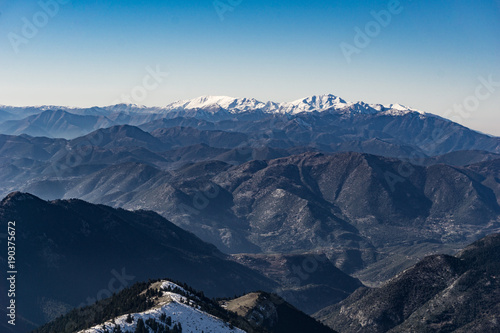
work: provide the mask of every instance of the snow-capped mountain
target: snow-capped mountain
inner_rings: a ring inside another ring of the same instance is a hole
[[[149,332],[158,332],[159,327],[168,327],[168,331],[177,332],[210,333],[244,333],[245,331],[232,326],[225,321],[201,310],[197,302],[197,297],[193,295],[178,285],[170,281],[164,280],[153,284],[149,289],[152,290],[157,290],[158,294],[152,298],[154,299],[154,306],[144,312],[122,315],[107,321],[106,322],[78,332],[78,333],[133,332],[137,332],[137,328],[142,325]],[[166,331],[166,329],[162,329],[161,332]],[[185,297],[189,295],[191,299]]]
[[[327,110],[332,108],[339,109],[343,109],[347,107],[351,104],[347,102],[341,98],[330,94],[331,95],[326,95],[312,96],[302,99],[298,100],[288,103],[283,103],[281,106],[281,110],[286,113],[297,114],[297,113],[306,112]]]
[[[41,136],[72,139],[102,128],[118,125],[125,125],[142,126],[158,120],[163,121],[185,119],[192,122],[187,126],[193,127],[192,120],[206,121],[211,123],[228,120],[237,121],[258,121],[269,117],[275,119],[282,117],[287,119],[296,118],[302,126],[309,127],[308,123],[301,120],[302,116],[327,116],[331,114],[340,115],[342,119],[351,118],[361,118],[384,116],[396,117],[403,121],[404,116],[417,116],[422,119],[435,118],[441,117],[398,104],[369,104],[362,102],[349,102],[335,95],[329,94],[312,96],[290,102],[280,103],[270,101],[264,102],[251,98],[238,98],[223,96],[203,96],[189,100],[179,101],[160,107],[149,107],[132,104],[118,104],[104,107],[76,108],[49,106],[25,107],[10,107],[0,106],[0,134],[14,135],[25,134],[32,136]]]
[[[215,109],[219,107],[229,111],[232,113],[236,113],[249,111],[263,109],[261,110],[272,111],[277,110],[280,106],[276,103],[271,102],[265,103],[261,102],[253,98],[236,98],[224,96],[202,96],[190,100],[180,101],[170,104],[165,107],[165,110],[181,110],[204,109]]]
[[[241,113],[260,113],[270,114],[274,113],[285,114],[297,114],[305,112],[324,112],[358,114],[375,114],[379,113],[395,115],[402,115],[413,112],[424,113],[412,108],[407,107],[400,104],[369,104],[362,102],[349,102],[335,95],[329,94],[311,96],[291,102],[279,103],[271,101],[264,102],[251,98],[237,98],[225,96],[203,96],[188,100],[177,101],[165,106],[155,107],[150,107],[133,104],[119,104],[102,107],[82,108],[55,106],[18,107],[0,106],[0,123],[9,120],[20,120],[31,115],[39,114],[45,111],[60,110],[79,115],[107,116],[112,119],[126,115],[130,117],[144,116],[153,117],[165,117],[169,118],[183,116],[198,118],[210,118],[214,120],[226,118]],[[140,123],[139,120],[132,123]],[[428,116],[434,115],[424,114]]]
[[[377,104],[367,104],[363,102],[348,102],[341,98],[331,94],[325,95],[316,95],[290,102],[281,103],[271,102],[262,102],[252,98],[238,98],[223,96],[202,96],[194,99],[175,102],[170,104],[163,108],[163,112],[167,113],[171,111],[210,110],[214,113],[222,109],[232,114],[259,110],[265,113],[297,114],[304,112],[311,112],[315,111],[320,112],[326,111],[333,112],[346,112],[368,114],[372,114],[391,111],[394,115],[415,112],[423,113],[418,110],[406,107],[400,104],[391,104],[387,105]]]

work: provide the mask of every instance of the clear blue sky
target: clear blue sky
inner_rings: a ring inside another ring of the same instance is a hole
[[[455,104],[470,103],[482,76],[500,83],[500,0],[400,1],[401,11],[391,15],[391,22],[374,33],[368,46],[360,48],[348,64],[340,46],[342,42],[354,45],[356,26],[363,30],[373,18],[369,12],[386,10],[391,1],[324,1],[222,0],[218,2],[232,7],[220,16],[212,0],[194,1],[179,1],[75,0],[59,5],[59,12],[52,17],[39,12],[43,9],[36,0],[10,1],[0,0],[0,105],[33,105],[48,104],[77,106],[110,105],[142,84],[148,66],[168,72],[169,76],[137,104],[164,105],[172,101],[206,95],[226,95],[238,97],[254,97],[261,100],[288,101],[315,94],[332,93],[350,101],[362,100],[371,103],[398,103],[442,115]],[[500,135],[500,87],[496,86],[488,98],[483,98],[468,116],[455,118],[465,125],[492,134]],[[38,32],[32,36],[22,31],[27,22],[39,24]],[[13,46],[12,36],[25,38],[22,43],[16,38],[18,53]]]

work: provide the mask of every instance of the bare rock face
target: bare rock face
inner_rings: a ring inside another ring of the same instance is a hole
[[[260,293],[251,293],[230,301],[223,303],[228,310],[234,312],[248,320],[253,326],[259,326],[274,327],[278,322],[278,314],[276,308],[269,295],[265,295]]]
[[[238,298],[222,302],[223,306],[228,310],[237,314],[247,320],[254,327],[262,328],[268,331],[277,333],[294,332],[299,332],[330,333],[334,331],[313,319],[286,302],[277,295],[261,292],[247,294]]]

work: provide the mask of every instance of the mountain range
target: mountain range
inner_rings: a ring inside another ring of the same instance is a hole
[[[261,102],[254,99],[207,96],[154,108],[122,104],[108,107],[76,108],[46,106],[21,108],[0,106],[0,196],[5,198],[0,205],[0,221],[20,220],[22,270],[29,276],[39,275],[37,284],[20,279],[25,295],[22,323],[29,330],[77,306],[110,294],[107,285],[123,269],[138,281],[172,278],[204,291],[209,297],[227,297],[225,306],[234,310],[250,329],[270,329],[250,325],[261,307],[270,309],[266,314],[279,312],[281,301],[319,319],[338,331],[410,330],[429,326],[432,321],[422,321],[422,313],[434,311],[423,304],[465,276],[478,273],[456,251],[489,234],[500,232],[500,138],[480,133],[441,117],[396,104],[385,105],[348,102],[334,95],[321,95],[286,103]],[[420,295],[426,272],[442,267],[447,271],[439,273],[440,283]],[[409,301],[404,287],[415,282],[416,302]],[[461,321],[450,324],[453,329],[466,330],[470,322],[458,315]],[[445,315],[438,314],[436,331],[444,330]],[[376,303],[392,290],[395,296],[389,303]],[[63,281],[72,281],[79,287],[67,292]],[[369,301],[380,305],[375,309],[361,306]],[[275,316],[266,316],[267,324],[275,323]],[[488,318],[477,324],[489,327]]]
[[[313,316],[340,332],[495,332],[500,328],[497,318],[500,314],[499,300],[500,287],[497,277],[500,271],[498,256],[500,249],[500,234],[492,234],[468,246],[454,256],[440,254],[426,257],[415,265],[397,275],[378,288],[361,287],[340,303],[323,309]],[[185,284],[166,279],[137,283],[107,298],[85,307],[76,309],[37,329],[34,333],[65,332],[101,333],[106,332],[261,332],[333,332],[298,310],[276,295],[263,292],[255,292],[236,297],[217,300],[211,299]]]
[[[429,251],[448,252],[489,233],[499,229],[500,205],[497,159],[460,167],[442,164],[432,164],[428,166],[413,165],[401,160],[360,153],[345,153],[327,154],[310,152],[267,160],[255,160],[237,165],[215,160],[188,163],[174,170],[161,169],[167,155],[153,152],[144,147],[154,148],[159,142],[152,136],[139,132],[134,138],[135,149],[122,147],[129,139],[121,140],[121,134],[113,134],[114,140],[108,142],[108,135],[102,135],[102,147],[93,147],[77,166],[58,169],[57,161],[66,160],[65,156],[56,154],[47,161],[26,161],[26,154],[4,169],[6,191],[17,189],[49,199],[62,198],[78,198],[91,202],[129,209],[146,209],[155,211],[179,226],[188,230],[227,253],[305,252],[319,250],[326,254],[338,267],[351,274],[363,270],[370,273],[362,277],[365,282],[372,283],[391,277],[404,261],[407,265]],[[389,257],[392,263],[371,272],[368,267]],[[398,173],[403,168],[412,172],[405,178]],[[18,154],[21,150],[13,149],[13,153]]]
[[[138,126],[123,124],[95,130],[73,139],[38,137],[25,135],[0,135],[0,194],[4,196],[15,191],[29,192],[44,199],[79,198],[90,202],[132,209],[150,209],[216,246],[225,253],[322,252],[338,267],[350,274],[355,274],[368,284],[377,284],[430,252],[451,253],[467,243],[498,229],[500,184],[498,176],[499,138],[484,135],[442,118],[396,105],[385,106],[346,102],[332,95],[313,97],[287,104],[263,103],[250,99],[235,99],[223,97],[205,97],[173,104],[163,109],[120,105],[113,107],[53,111],[48,107],[26,109],[26,113],[38,119],[58,119],[40,115],[52,112],[61,116],[96,117],[126,120],[139,115],[148,121]],[[231,117],[222,117],[225,111],[212,112],[215,106],[222,107]],[[298,105],[303,112],[285,111]],[[11,115],[13,108],[4,108]],[[388,232],[398,230],[397,236]]]
[[[154,212],[142,210],[130,211],[92,204],[77,199],[67,200],[45,201],[27,193],[13,192],[0,202],[0,220],[3,227],[7,228],[7,221],[16,222],[16,256],[18,276],[15,287],[20,291],[16,297],[18,318],[16,326],[26,330],[34,328],[78,306],[89,306],[137,282],[166,276],[195,286],[209,297],[228,297],[252,291],[283,291],[295,304],[312,303],[316,300],[313,293],[307,297],[307,290],[320,287],[317,278],[301,282],[302,290],[275,276],[268,276],[248,265],[243,265],[192,234],[174,225]],[[324,269],[319,271],[324,285],[335,291],[337,298],[322,302],[325,306],[346,297],[362,284],[357,280],[340,271],[323,258]],[[12,327],[1,322],[2,331],[11,332]],[[8,290],[7,281],[1,281],[0,290]],[[6,308],[8,299],[2,298],[1,306]],[[0,255],[0,262],[6,263],[6,258]],[[68,291],[69,282],[76,287]]]
[[[362,102],[348,102],[337,96],[330,94],[326,95],[316,95],[297,100],[290,102],[281,103],[269,101],[265,102],[259,101],[253,98],[237,98],[226,96],[201,96],[193,99],[174,102],[162,107],[149,107],[132,104],[121,104],[104,107],[80,108],[74,108],[59,106],[19,107],[0,106],[2,116],[0,119],[9,120],[20,118],[17,114],[21,111],[25,114],[31,115],[53,109],[57,109],[80,115],[119,114],[166,114],[179,112],[197,110],[226,111],[232,114],[260,111],[267,113],[280,113],[297,114],[303,112],[322,111],[335,109],[363,113],[370,113],[385,112],[391,110],[393,114],[398,114],[394,111],[403,111],[400,113],[413,112],[422,112],[412,108],[406,107],[400,104],[391,104],[387,105],[377,104],[369,104]]]
[[[322,310],[314,316],[340,332],[394,332],[498,332],[500,328],[499,318],[500,314],[500,282],[498,278],[500,271],[500,234],[493,234],[482,239],[465,248],[455,256],[437,255],[427,257],[414,266],[402,272],[378,288],[360,288],[345,300],[337,304]]]
[[[291,103],[258,102],[254,99],[206,96],[191,100],[173,103],[165,107],[149,108],[132,105],[120,105],[82,109],[63,107],[32,107],[26,108],[0,107],[0,133],[10,135],[25,135],[72,139],[83,136],[97,130],[120,125],[138,126],[145,131],[150,132],[177,127],[195,129],[199,131],[210,131],[232,132],[245,137],[245,145],[255,147],[289,148],[305,147],[327,152],[344,151],[355,151],[402,158],[411,157],[415,160],[463,150],[477,150],[500,154],[499,139],[473,131],[443,118],[396,104],[385,105],[347,102],[333,95],[311,96]],[[229,142],[229,148],[239,147],[242,142]],[[189,145],[186,141],[178,143],[182,146]]]
[[[16,327],[34,328],[78,306],[92,304],[97,300],[110,296],[115,292],[136,282],[168,276],[174,279],[185,281],[207,292],[210,297],[230,296],[254,290],[273,290],[277,284],[259,273],[234,262],[210,244],[204,242],[192,234],[181,229],[153,212],[143,211],[132,212],[88,203],[78,200],[46,202],[27,193],[12,193],[0,202],[0,220],[6,231],[8,221],[16,221],[16,256],[18,276],[16,286],[19,291],[17,298],[19,319]],[[2,308],[6,310],[8,298],[2,298]],[[5,290],[7,281],[2,281],[0,290]],[[3,326],[2,331],[8,332],[10,325]],[[2,263],[7,259],[2,256]]]
[[[133,125],[142,125],[160,119],[191,118],[206,120],[212,122],[240,118],[238,119],[256,120],[272,115],[283,115],[290,117],[305,113],[326,113],[346,116],[353,115],[401,116],[410,114],[436,118],[440,117],[398,104],[383,105],[379,104],[369,104],[362,102],[347,102],[341,98],[330,94],[313,96],[287,103],[261,102],[252,98],[236,98],[224,96],[204,96],[189,100],[175,102],[163,107],[149,107],[121,104],[105,107],[79,108],[72,108],[60,106],[16,107],[0,106],[0,133],[17,135],[23,134],[71,139],[88,133],[97,129],[126,124]]]

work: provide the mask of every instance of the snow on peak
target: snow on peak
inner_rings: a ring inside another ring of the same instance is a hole
[[[379,114],[402,115],[413,112],[417,112],[423,115],[432,115],[398,104],[369,104],[362,102],[349,102],[335,95],[329,94],[324,95],[314,95],[290,102],[280,103],[271,101],[265,102],[260,101],[254,98],[238,98],[226,96],[201,96],[193,99],[177,101],[170,104],[164,107],[148,107],[126,104],[120,104],[104,108],[107,110],[129,113],[127,112],[138,111],[142,113],[167,114],[167,113],[178,114],[188,113],[187,114],[213,117],[219,114],[222,116],[229,114],[237,114],[245,112],[252,112],[257,111],[267,113],[291,114],[293,115],[305,112],[326,112],[348,114]]]
[[[221,108],[229,111],[233,113],[241,112],[265,108],[268,104],[259,101],[253,98],[237,98],[225,96],[203,96],[189,100],[175,102],[167,106],[166,109],[177,110],[182,109],[186,110],[199,109],[206,109]]]
[[[87,109],[82,109],[65,107],[45,106],[39,107],[29,114],[34,114],[48,110],[59,109],[78,114],[92,114],[120,113],[129,114],[136,113],[158,115],[175,114],[190,114],[190,116],[207,116],[212,118],[219,113],[223,117],[232,114],[257,111],[266,113],[297,114],[304,112],[326,112],[348,114],[384,114],[396,116],[414,112],[428,116],[435,116],[400,104],[369,104],[362,102],[353,103],[331,94],[315,95],[290,102],[280,103],[271,101],[263,102],[253,98],[238,98],[226,96],[201,96],[193,99],[177,101],[162,107],[148,107],[141,105],[123,103],[105,107],[99,107]],[[17,107],[4,107],[5,111],[12,112],[17,111]]]
[[[170,281],[166,280],[161,282],[161,289],[164,290],[169,290],[169,289],[175,292],[176,290],[180,290],[182,292],[186,294],[191,294],[183,288],[176,284]]]
[[[174,283],[166,280],[155,283],[152,287],[159,287],[162,293],[157,302],[152,308],[143,312],[122,315],[88,329],[77,332],[80,333],[96,333],[113,332],[118,325],[122,332],[132,333],[136,331],[139,319],[141,319],[145,322],[149,319],[155,320],[170,329],[177,325],[181,325],[183,332],[187,332],[200,333],[204,332],[237,333],[245,333],[240,329],[232,326],[219,318],[200,310],[200,308],[196,303],[177,293],[178,292],[189,294],[185,289]],[[153,330],[147,327],[150,332]]]
[[[414,112],[418,113],[422,115],[431,115],[421,111],[413,108],[407,107],[401,104],[388,104],[384,105],[380,104],[372,104],[371,107],[378,112],[385,113],[383,114],[399,115],[408,114],[406,113]]]
[[[302,112],[319,111],[325,110],[333,108],[340,109],[344,108],[349,105],[346,101],[339,97],[334,95],[329,94],[327,95],[316,95],[308,97],[288,103],[284,103],[283,107],[285,112],[294,114]]]
[[[391,109],[393,109],[403,111],[409,110],[407,109],[410,109],[400,104],[391,104],[386,108]]]
[[[308,97],[288,103],[284,103],[280,105],[280,110],[285,113],[295,114],[303,112],[311,112],[316,111],[321,112],[328,111],[334,113],[368,114],[373,114],[382,113],[396,115],[401,115],[413,112],[417,112],[424,115],[425,113],[415,109],[409,108],[400,104],[391,104],[387,105],[377,104],[369,104],[362,102],[349,102],[337,96],[330,94],[326,95],[317,95]]]
[[[382,105],[380,104],[367,104],[363,102],[348,102],[337,96],[330,94],[324,95],[315,95],[303,98],[295,101],[282,103],[270,102],[262,102],[252,98],[237,98],[225,96],[203,96],[189,100],[175,102],[167,106],[166,110],[173,110],[177,111],[184,110],[193,110],[198,109],[216,112],[222,109],[232,113],[239,113],[249,111],[260,110],[267,113],[277,113],[296,114],[304,112],[311,112],[315,111],[320,112],[328,111],[333,112],[344,112],[367,114],[372,114],[392,110],[394,114],[402,114],[410,112],[417,111],[399,104]]]

